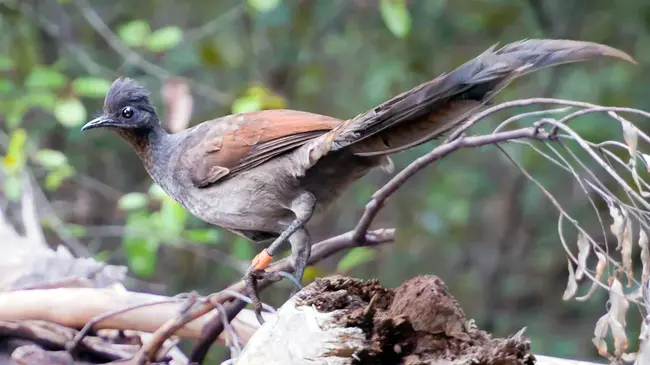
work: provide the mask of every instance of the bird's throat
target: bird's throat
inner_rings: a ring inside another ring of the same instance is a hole
[[[156,167],[163,165],[165,161],[166,151],[168,146],[165,146],[165,142],[169,135],[160,125],[154,125],[153,127],[129,129],[120,129],[116,131],[122,138],[130,144],[135,152],[141,160],[146,170],[152,175],[155,173]]]

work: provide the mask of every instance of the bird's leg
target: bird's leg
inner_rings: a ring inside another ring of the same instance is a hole
[[[292,255],[294,262],[296,284],[298,291],[301,287],[301,283],[305,268],[311,252],[311,248],[309,235],[303,226],[311,217],[313,213],[315,204],[315,197],[306,191],[292,202],[291,209],[296,218],[291,223],[278,237],[271,245],[255,256],[244,278],[248,290],[259,322],[264,323],[261,315],[262,305],[259,299],[257,289],[257,281],[263,278],[267,278],[271,280],[279,280],[283,277],[277,273],[263,271],[271,262],[274,254],[278,251],[281,245],[289,239],[292,247]],[[297,289],[293,289],[292,295],[296,293]]]
[[[304,272],[311,254],[311,247],[310,236],[307,230],[302,227],[291,236],[289,238],[292,250],[292,259],[294,262],[294,275],[299,283],[302,283]],[[291,292],[291,296],[295,295],[302,287],[294,287]]]

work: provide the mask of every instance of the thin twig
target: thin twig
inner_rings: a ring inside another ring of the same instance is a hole
[[[444,144],[440,145],[430,152],[414,161],[373,194],[371,200],[367,203],[363,214],[354,231],[354,240],[361,242],[362,238],[387,198],[400,188],[407,180],[433,162],[438,160],[444,157],[448,154],[461,148],[472,147],[476,147],[504,142],[509,140],[527,138],[538,139],[542,140],[550,138],[549,134],[534,127],[529,127],[482,136],[468,137],[460,137]]]

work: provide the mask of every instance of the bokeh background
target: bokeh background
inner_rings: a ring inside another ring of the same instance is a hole
[[[265,108],[293,108],[347,119],[397,94],[457,66],[495,44],[527,38],[568,38],[601,42],[625,50],[638,60],[637,66],[605,59],[546,70],[519,80],[502,92],[496,102],[534,96],[556,97],[650,110],[650,1],[567,0],[563,1],[521,0],[224,0],[220,1],[124,0],[0,0],[0,143],[3,153],[1,207],[11,215],[21,187],[17,172],[26,166],[41,188],[37,197],[49,243],[69,245],[77,255],[91,255],[111,263],[129,265],[131,289],[172,295],[193,290],[205,294],[217,291],[240,277],[247,261],[261,248],[191,217],[156,188],[129,147],[113,133],[81,133],[78,128],[100,111],[109,83],[121,74],[134,77],[150,89],[168,130],[184,128],[182,114],[191,111],[190,125],[235,112]],[[420,173],[391,198],[373,226],[398,228],[398,241],[375,250],[359,248],[329,259],[309,269],[305,280],[338,272],[362,278],[377,278],[390,288],[415,275],[439,274],[476,324],[499,336],[507,336],[526,326],[535,352],[562,357],[598,358],[591,341],[595,321],[605,310],[605,292],[584,303],[561,301],[566,282],[566,260],[557,236],[557,214],[545,198],[495,147],[458,151]],[[371,194],[391,177],[377,170],[358,182],[339,201],[328,218],[312,229],[315,242],[353,228]],[[513,148],[518,160],[577,214],[588,214],[587,203],[568,176],[526,148]],[[602,139],[620,135],[620,126],[590,116],[574,127],[587,138]],[[398,169],[432,148],[436,142],[393,156]],[[288,294],[288,285],[280,284],[263,295],[268,302],[279,306]],[[480,133],[499,123],[499,118],[491,118],[475,129]],[[225,357],[224,348],[213,348],[213,359]]]

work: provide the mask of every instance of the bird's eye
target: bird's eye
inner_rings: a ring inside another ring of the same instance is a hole
[[[122,116],[125,118],[129,119],[133,116],[134,112],[133,108],[126,106],[122,111]]]

